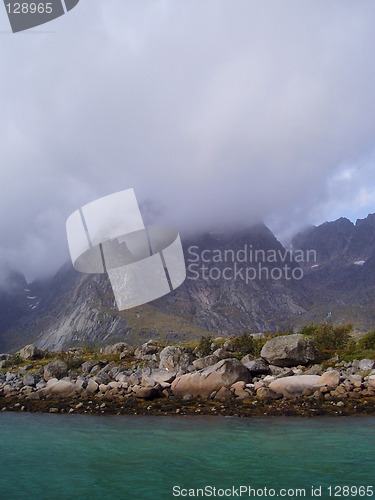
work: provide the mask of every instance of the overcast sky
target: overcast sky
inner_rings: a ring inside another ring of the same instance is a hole
[[[145,220],[172,224],[181,230],[204,229],[219,225],[247,224],[261,217],[281,238],[303,225],[346,216],[353,220],[375,211],[375,1],[297,0],[83,0],[68,14],[31,32],[11,35],[5,10],[0,5],[0,80],[1,102],[0,141],[1,154],[0,211],[0,261],[22,270],[29,279],[52,272],[69,257],[64,224],[68,216],[81,205],[112,192],[133,187],[139,200],[147,208]]]

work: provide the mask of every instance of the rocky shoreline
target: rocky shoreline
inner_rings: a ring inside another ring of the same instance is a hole
[[[210,353],[203,356],[199,347],[163,346],[150,341],[135,349],[121,343],[108,346],[95,353],[87,353],[80,347],[62,353],[46,353],[28,345],[15,355],[0,354],[0,411],[114,415],[215,415],[249,417],[282,416],[326,416],[375,415],[375,360],[369,359],[342,361],[337,357],[318,364],[314,341],[299,334],[273,337],[265,343],[258,357],[248,354],[239,359],[232,340],[217,338],[209,347]]]

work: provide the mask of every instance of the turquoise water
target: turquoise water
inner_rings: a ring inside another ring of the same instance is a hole
[[[210,486],[218,488],[216,498],[239,498],[231,495],[218,497],[219,489],[246,485],[256,488],[274,488],[278,494],[278,488],[306,488],[306,498],[311,498],[311,486],[324,486],[321,498],[329,498],[326,487],[330,485],[370,485],[375,483],[375,418],[300,419],[296,418],[245,419],[210,417],[102,417],[74,415],[22,414],[4,413],[0,415],[0,499],[151,499],[186,498],[173,496],[173,486],[192,488]],[[301,498],[291,491],[286,498]],[[353,491],[347,498],[371,498],[355,496]],[[241,498],[250,498],[246,493]]]

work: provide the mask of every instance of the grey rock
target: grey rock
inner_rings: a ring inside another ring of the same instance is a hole
[[[105,355],[112,355],[119,354],[129,347],[126,343],[122,342],[119,342],[119,343],[108,345],[101,349],[101,352]]]
[[[129,376],[129,382],[128,380],[129,385],[134,386],[140,384],[141,379],[141,375],[137,373],[134,373]]]
[[[321,375],[323,372],[323,367],[320,365],[316,364],[312,366],[305,371],[304,374],[309,375]]]
[[[136,359],[145,360],[149,360],[153,359],[156,360],[156,355],[158,351],[158,347],[154,345],[153,345],[151,341],[148,341],[148,342],[144,344],[135,350],[134,354]]]
[[[135,397],[147,400],[151,400],[160,397],[160,392],[157,388],[153,387],[142,387],[138,389],[137,389],[135,393]]]
[[[99,364],[99,363],[97,360],[91,359],[82,364],[81,368],[83,376],[89,374],[93,367]]]
[[[80,376],[79,376],[76,381],[76,383],[77,387],[82,388],[86,388],[87,386],[87,382],[85,378]]]
[[[5,376],[5,381],[8,382],[9,382],[15,379],[16,377],[16,375],[15,374],[11,372],[7,372]]]
[[[268,385],[273,381],[274,381],[276,377],[272,375],[268,375],[264,377],[261,382],[266,385]]]
[[[22,382],[24,386],[34,386],[35,384],[35,379],[33,375],[29,374],[25,374],[23,377]]]
[[[160,358],[159,369],[166,369],[173,372],[178,372],[182,370],[187,372],[188,366],[192,364],[193,356],[190,352],[183,348],[174,346],[168,346],[163,349],[160,354]]]
[[[220,401],[227,401],[231,399],[233,399],[233,394],[230,390],[230,389],[226,387],[222,387],[222,388],[218,390],[214,398]]]
[[[270,369],[268,363],[267,364],[263,358],[256,359],[251,361],[243,362],[246,357],[241,359],[241,361],[246,367],[250,372],[253,375],[267,374],[270,373]]]
[[[269,387],[261,387],[256,391],[256,395],[257,399],[262,400],[268,400],[266,399],[276,400],[282,398],[282,394],[279,393],[274,391]]]
[[[253,361],[257,358],[254,355],[250,354],[246,354],[241,360],[241,362],[245,365],[251,362],[252,361]]]
[[[43,357],[43,352],[37,348],[32,344],[28,345],[27,345],[18,351],[16,354],[17,355],[24,360],[39,359]]]
[[[217,349],[212,353],[212,354],[218,358],[219,360],[223,359],[227,359],[233,357],[233,354],[231,353],[227,350],[222,347]]]
[[[91,369],[89,373],[90,373],[91,377],[92,376],[100,372],[101,368],[101,364],[97,364],[95,365],[94,365],[92,369]]]
[[[107,364],[96,374],[95,379],[99,384],[107,384],[112,380],[113,380],[119,371],[121,369],[116,365],[115,361]],[[91,376],[93,373],[93,369],[90,373]]]
[[[104,372],[100,371],[99,373],[94,376],[95,381],[100,385],[101,384],[108,384],[111,380],[111,378],[107,372]],[[90,375],[92,374],[91,372]]]
[[[272,365],[273,364],[269,365],[269,368],[271,375],[276,377],[280,376],[284,376],[285,372],[285,369],[278,366]],[[292,373],[291,374],[292,376]]]
[[[315,344],[312,339],[303,337],[301,334],[293,334],[284,336],[276,337],[268,341],[263,347],[261,353],[261,357],[271,364],[282,367],[289,367],[299,365],[305,365],[314,361],[316,354]]]
[[[49,380],[53,378],[60,379],[68,375],[68,368],[67,364],[63,361],[59,360],[57,360],[46,365],[44,369],[44,380],[48,382]]]
[[[93,394],[98,391],[99,387],[98,383],[92,378],[91,377],[88,381],[87,385],[86,390],[89,394]]]
[[[117,381],[124,384],[127,383],[129,383],[129,375],[126,373],[120,372],[116,375],[115,380]]]
[[[365,371],[363,372],[370,371],[375,367],[375,361],[370,359],[361,359],[363,360],[359,361],[358,367],[359,371]]]
[[[213,354],[203,357],[204,358],[199,358],[193,361],[193,366],[196,370],[200,370],[209,366],[216,364],[220,359],[219,357]]]
[[[47,394],[50,394],[61,397],[67,397],[71,395],[76,389],[76,385],[69,380],[58,380],[54,378],[48,381],[46,387],[43,391]]]
[[[356,370],[360,369],[359,368],[359,365],[360,361],[358,360],[353,360],[352,363],[352,367]]]
[[[142,378],[141,382],[142,386],[153,386],[156,384],[162,384],[166,383],[169,384],[176,378],[176,373],[167,370],[157,369],[159,370],[144,369],[142,373]]]

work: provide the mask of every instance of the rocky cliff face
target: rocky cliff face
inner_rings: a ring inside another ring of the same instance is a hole
[[[332,222],[327,222],[317,227],[310,227],[295,236],[292,241],[294,248],[309,249],[316,249],[318,260],[320,264],[331,262],[336,259],[351,264],[358,263],[362,261],[366,261],[374,255],[375,247],[375,214],[370,214],[367,218],[357,220],[356,225],[344,217]]]
[[[40,347],[56,350],[86,343],[97,345],[119,341],[138,344],[155,337],[170,341],[184,341],[208,333],[230,335],[240,334],[245,330],[254,332],[296,327],[309,322],[333,321],[337,323],[352,321],[358,328],[371,329],[375,322],[375,214],[354,224],[344,219],[310,228],[296,236],[293,241],[294,255],[289,254],[264,224],[240,231],[200,235],[183,241],[187,270],[187,278],[183,285],[172,293],[151,303],[123,312],[117,311],[109,282],[104,275],[84,275],[76,272],[68,263],[50,280],[29,285],[18,275],[16,288],[9,286],[0,298],[0,351],[14,350],[27,343],[34,342]],[[310,256],[309,251],[316,251],[316,260]],[[285,265],[289,274],[285,274]]]

